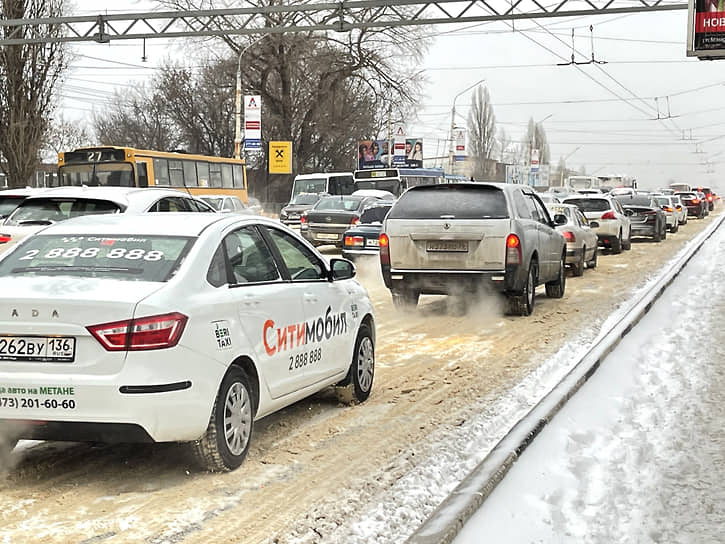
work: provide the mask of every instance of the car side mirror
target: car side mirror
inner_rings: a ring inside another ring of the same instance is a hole
[[[355,277],[356,272],[354,264],[350,261],[346,259],[334,258],[330,260],[331,278],[333,281],[337,280],[350,279]]]
[[[568,220],[566,216],[563,214],[556,214],[554,217],[554,224],[559,226],[567,224]]]
[[[628,209],[623,211],[626,216],[631,216],[633,215],[633,211]]]

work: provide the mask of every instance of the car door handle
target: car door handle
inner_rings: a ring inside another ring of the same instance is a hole
[[[260,300],[254,297],[250,296],[247,296],[242,299],[242,305],[246,307],[254,307],[259,305],[260,304]]]
[[[316,294],[312,293],[305,293],[303,296],[305,302],[314,303],[318,302],[318,298]]]

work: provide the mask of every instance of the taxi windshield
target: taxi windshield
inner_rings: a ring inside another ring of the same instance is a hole
[[[84,235],[37,235],[27,239],[0,262],[0,277],[11,276],[67,276],[97,278],[110,278],[127,281],[165,282],[171,279],[195,239],[175,236],[119,235]]]

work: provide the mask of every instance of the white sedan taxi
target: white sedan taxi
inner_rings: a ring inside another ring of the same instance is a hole
[[[6,456],[18,439],[118,442],[186,442],[203,468],[216,471],[232,470],[242,463],[248,450],[254,421],[331,385],[348,386],[357,402],[367,400],[373,384],[375,330],[373,308],[365,290],[355,278],[355,265],[343,259],[325,260],[308,242],[276,221],[258,216],[154,213],[132,216],[123,214],[81,217],[52,225],[12,248],[0,260],[0,448]]]

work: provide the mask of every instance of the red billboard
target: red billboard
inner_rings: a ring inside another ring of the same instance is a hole
[[[725,58],[725,0],[689,0],[688,21],[688,34],[687,55],[706,59]]]

